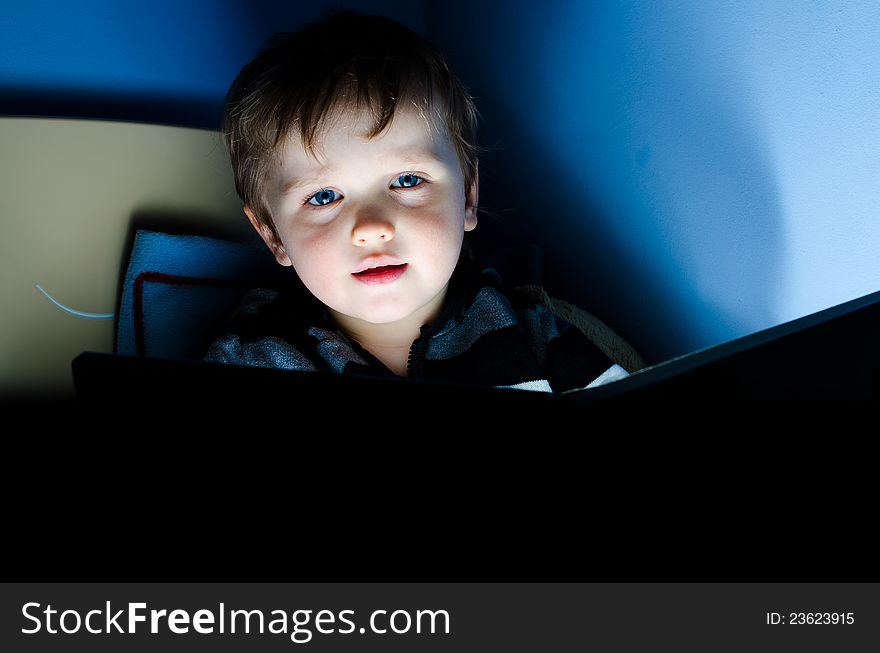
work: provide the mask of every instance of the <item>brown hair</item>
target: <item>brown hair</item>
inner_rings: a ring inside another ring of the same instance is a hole
[[[430,127],[435,123],[425,115],[433,112],[446,128],[457,153],[462,170],[466,196],[475,177],[479,147],[475,144],[479,113],[466,88],[449,69],[441,54],[421,36],[390,18],[334,8],[321,21],[306,24],[297,31],[275,34],[263,47],[254,60],[243,67],[227,93],[223,132],[233,169],[236,190],[246,206],[250,206],[258,220],[275,232],[271,213],[264,199],[265,181],[273,155],[279,143],[297,128],[307,150],[313,154],[316,137],[330,113],[337,109],[369,109],[376,121],[367,138],[374,138],[388,125],[400,103],[415,106]]]

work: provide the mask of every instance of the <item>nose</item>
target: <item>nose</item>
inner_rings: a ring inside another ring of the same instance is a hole
[[[391,241],[394,237],[395,231],[393,226],[389,220],[376,217],[359,219],[352,231],[352,241],[355,246],[362,247],[378,243]]]

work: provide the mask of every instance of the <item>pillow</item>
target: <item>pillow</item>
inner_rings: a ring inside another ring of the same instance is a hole
[[[137,231],[123,284],[118,313],[115,350],[117,354],[196,360],[201,359],[212,341],[221,334],[225,322],[234,311],[247,290],[258,286],[280,288],[293,272],[278,265],[265,245],[234,242],[205,236],[171,234],[142,229]]]

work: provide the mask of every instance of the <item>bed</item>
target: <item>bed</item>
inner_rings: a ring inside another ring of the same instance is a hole
[[[2,210],[2,235],[0,239],[0,292],[4,302],[0,317],[0,396],[7,397],[73,396],[70,361],[83,351],[114,352],[117,320],[122,287],[137,231],[141,228],[192,235],[204,235],[246,245],[256,240],[242,212],[225,151],[217,132],[155,124],[95,120],[5,117],[0,118],[0,206]]]

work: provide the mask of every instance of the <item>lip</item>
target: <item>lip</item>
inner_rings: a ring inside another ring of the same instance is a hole
[[[382,254],[384,255],[375,255],[369,256],[362,260],[356,269],[351,274],[359,274],[371,269],[387,266],[396,266],[403,265],[404,262],[394,257]]]
[[[408,264],[403,263],[371,266],[360,271],[352,274],[355,279],[367,285],[377,285],[390,283],[397,280],[405,273],[408,268]]]

